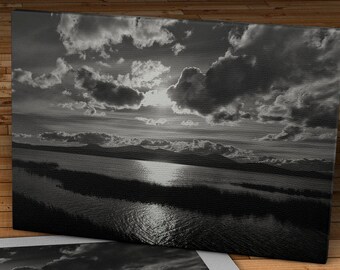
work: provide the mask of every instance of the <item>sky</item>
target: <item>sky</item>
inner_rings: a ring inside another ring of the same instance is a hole
[[[336,29],[330,29],[197,21],[92,15],[22,12],[13,12],[12,25],[13,51],[13,136],[15,141],[35,144],[78,145],[93,143],[105,146],[141,145],[150,148],[160,148],[179,152],[184,150],[199,153],[216,153],[242,161],[247,160],[277,164],[284,162],[308,163],[310,167],[327,163],[328,169],[334,158],[339,98],[339,84],[340,32]]]
[[[195,251],[157,247],[153,247],[142,245],[135,245],[116,242],[98,243],[84,244],[40,246],[11,248],[4,248],[0,250],[0,268],[4,270],[51,270],[58,269],[69,270],[80,269],[84,270],[88,269],[91,270],[95,269],[102,270],[132,270],[143,269],[147,270],[170,269],[185,269],[189,270],[204,269],[208,269]]]

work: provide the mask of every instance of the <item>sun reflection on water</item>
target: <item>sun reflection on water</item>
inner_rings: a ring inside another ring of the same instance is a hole
[[[181,178],[181,172],[188,166],[186,165],[176,164],[160,162],[153,162],[137,161],[139,166],[140,171],[150,182],[159,184],[164,185],[175,185]]]

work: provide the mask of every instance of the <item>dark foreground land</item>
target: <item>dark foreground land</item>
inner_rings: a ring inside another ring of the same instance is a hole
[[[62,188],[77,193],[88,196],[95,196],[99,198],[111,198],[144,203],[152,203],[174,207],[185,210],[196,211],[203,214],[219,216],[224,215],[231,215],[236,217],[247,216],[265,217],[271,215],[281,222],[284,223],[288,222],[300,228],[304,228],[316,230],[328,234],[329,226],[330,205],[319,199],[331,196],[323,193],[315,193],[309,190],[303,192],[299,191],[299,197],[296,196],[289,199],[280,201],[275,198],[275,193],[273,193],[273,200],[269,197],[263,197],[247,191],[242,192],[222,191],[215,188],[204,186],[165,186],[133,180],[121,180],[106,176],[93,173],[72,171],[61,169],[54,163],[43,163],[29,162],[18,160],[13,160],[13,167],[17,167],[25,169],[28,173],[51,178],[59,181]],[[266,186],[250,186],[259,190],[266,189]],[[298,193],[298,191],[288,190],[290,194]],[[309,198],[314,195],[313,199]]]

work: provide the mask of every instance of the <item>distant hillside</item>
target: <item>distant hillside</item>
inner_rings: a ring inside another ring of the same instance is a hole
[[[93,144],[84,146],[70,147],[57,146],[37,145],[33,145],[13,142],[13,148],[21,148],[39,150],[77,154],[100,156],[128,159],[153,161],[173,163],[188,165],[200,166],[252,172],[275,174],[326,179],[330,179],[333,177],[329,174],[312,171],[294,171],[262,163],[239,163],[223,156],[217,154],[203,155],[199,155],[191,153],[179,153],[161,149],[148,149],[141,146],[127,146],[106,148]]]

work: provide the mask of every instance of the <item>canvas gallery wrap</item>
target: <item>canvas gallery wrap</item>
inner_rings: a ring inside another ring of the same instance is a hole
[[[13,57],[13,226],[17,229],[76,235],[158,245],[325,263],[327,256],[333,169],[335,158],[339,97],[340,32],[336,29],[196,21],[135,17],[23,12],[14,12],[12,17]]]

